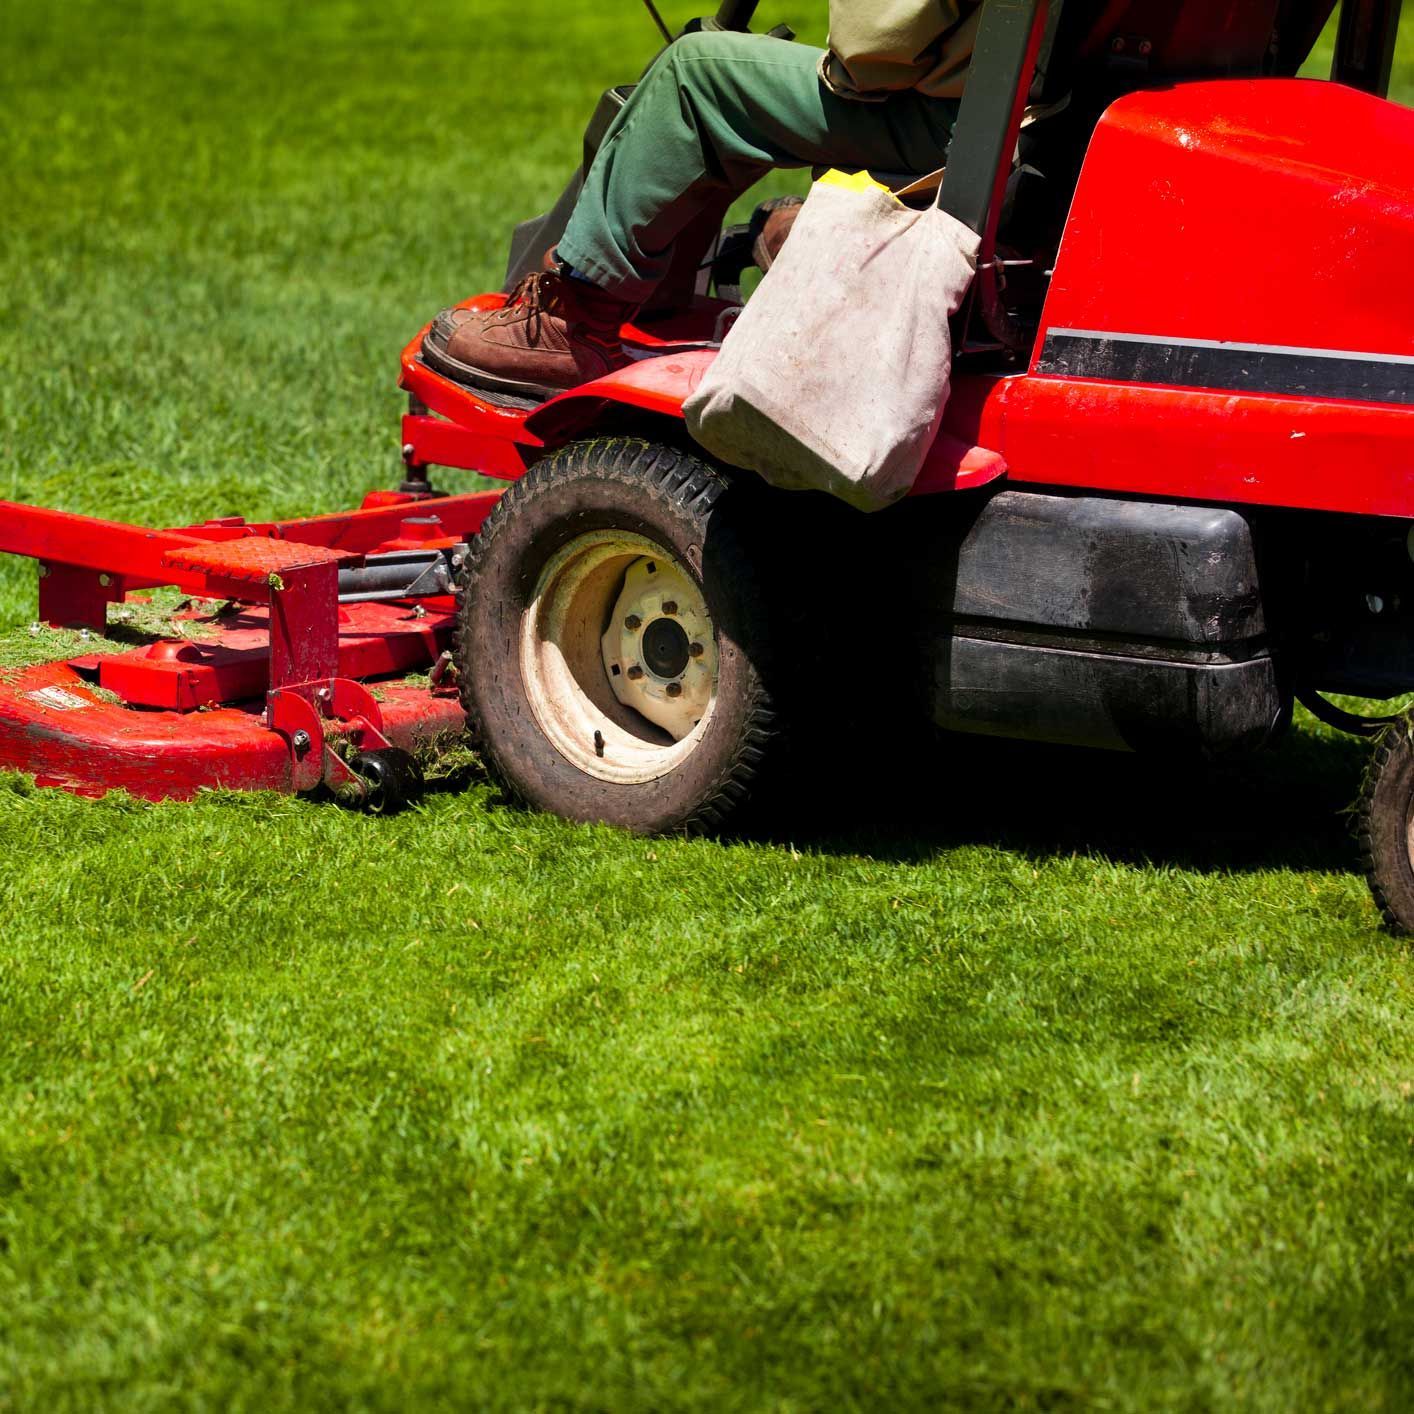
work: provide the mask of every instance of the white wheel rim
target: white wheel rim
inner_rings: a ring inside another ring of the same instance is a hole
[[[700,587],[679,561],[646,537],[615,530],[591,531],[568,542],[544,567],[521,625],[519,651],[522,680],[535,721],[559,754],[586,774],[609,783],[638,784],[658,779],[682,764],[702,739],[715,704],[719,666],[715,630]]]

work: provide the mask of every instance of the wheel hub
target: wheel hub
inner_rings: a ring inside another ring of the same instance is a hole
[[[618,700],[681,741],[704,717],[716,686],[717,660],[714,629],[699,587],[681,568],[665,557],[641,556],[628,566],[602,642],[602,655],[610,686]]]
[[[687,668],[690,658],[688,637],[680,625],[673,619],[663,617],[650,622],[643,631],[641,642],[644,666],[657,677],[667,680],[679,678]]]
[[[557,552],[542,572],[521,625],[520,666],[529,704],[543,732],[559,753],[590,776],[621,784],[646,782],[666,774],[687,758],[703,735],[716,696],[718,660],[714,627],[703,595],[691,574],[660,546],[640,535],[607,529],[579,535]]]

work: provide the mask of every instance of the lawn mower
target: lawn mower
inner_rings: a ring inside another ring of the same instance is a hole
[[[464,727],[490,776],[528,806],[646,832],[717,829],[787,772],[792,753],[922,717],[945,730],[1096,748],[1227,758],[1275,743],[1299,701],[1324,722],[1376,740],[1356,818],[1372,890],[1389,928],[1414,931],[1414,742],[1404,715],[1358,716],[1324,694],[1387,700],[1414,689],[1414,112],[1385,100],[1398,30],[1399,0],[1343,0],[1331,82],[1295,78],[1334,11],[1334,0],[985,0],[971,74],[942,177],[941,204],[982,236],[976,282],[954,325],[954,384],[937,441],[910,498],[869,517],[806,493],[778,493],[693,446],[681,414],[738,308],[760,225],[727,228],[715,209],[680,242],[665,290],[623,333],[629,366],[542,402],[465,386],[423,359],[425,328],[402,351],[404,479],[349,514],[265,525],[226,519],[160,533],[15,505],[0,506],[0,548],[40,561],[40,619],[112,631],[107,608],[160,583],[212,601],[185,611],[201,631],[21,670],[0,684],[0,763],[74,790],[186,796],[204,785],[332,790],[377,810],[416,794],[419,755]],[[514,231],[505,288],[465,303],[490,309],[553,248],[577,196],[583,166],[553,209]],[[440,494],[430,469],[466,470],[507,483],[504,493]],[[630,88],[605,93],[584,136],[586,166]],[[730,0],[691,29],[749,27],[755,0]]]

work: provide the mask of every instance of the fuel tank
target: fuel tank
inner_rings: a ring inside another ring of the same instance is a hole
[[[906,658],[925,664],[927,706],[935,723],[955,731],[1121,750],[1193,751],[1215,756],[1259,748],[1283,725],[1290,703],[1271,655],[1253,530],[1246,517],[1229,508],[1004,491],[916,509],[890,540],[892,574],[905,590],[896,600],[910,609],[916,638]]]

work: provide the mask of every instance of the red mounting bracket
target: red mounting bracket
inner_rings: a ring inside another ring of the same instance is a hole
[[[367,786],[337,750],[335,743],[349,742],[360,750],[388,748],[391,744],[383,733],[383,715],[377,700],[365,686],[352,679],[332,678],[284,685],[267,693],[266,725],[284,737],[291,757],[294,790],[310,791],[322,783],[338,794],[364,797]]]

